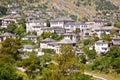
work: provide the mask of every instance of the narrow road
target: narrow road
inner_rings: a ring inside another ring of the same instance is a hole
[[[87,72],[84,72],[84,74],[91,76],[95,78],[97,78],[103,80],[109,80],[105,78],[96,74],[91,73]]]

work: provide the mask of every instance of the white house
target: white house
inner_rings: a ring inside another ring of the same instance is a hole
[[[85,23],[81,22],[69,22],[65,24],[65,29],[69,29],[70,31],[71,32],[72,32],[77,29],[82,30],[83,30],[87,29],[87,25]]]
[[[70,32],[68,33],[64,33],[63,35],[65,39],[69,39],[75,42],[79,41],[77,40],[81,38],[80,37],[79,34],[73,33],[74,32]]]
[[[22,40],[31,40],[35,43],[39,42],[38,41],[38,36],[34,35],[29,35],[24,37],[23,36]]]
[[[23,47],[23,51],[28,52],[32,52],[34,49],[33,45],[24,45]]]
[[[39,30],[41,26],[47,26],[46,22],[42,20],[31,20],[27,22],[26,25],[26,32],[31,32],[35,31],[38,32],[34,29],[36,28],[38,30]],[[35,27],[33,26],[37,26],[37,28]]]
[[[49,43],[55,42],[57,41],[50,38],[47,38],[45,39],[40,42],[40,46],[41,50],[44,48],[49,48]]]
[[[113,37],[112,41],[113,45],[114,45],[117,46],[115,45],[120,46],[120,37]]]
[[[3,28],[7,28],[7,27],[10,23],[15,22],[16,24],[16,20],[14,19],[3,18],[1,19],[0,19],[2,22],[1,28],[2,27]]]
[[[60,54],[60,46],[64,44],[68,44],[73,46],[74,48],[76,44],[77,43],[69,39],[64,39],[60,41],[58,41],[58,42],[52,39],[48,38],[47,38],[43,40],[42,40],[40,44],[40,47],[41,49],[45,48],[54,49],[56,53]]]
[[[103,53],[105,53],[109,51],[110,47],[110,46],[109,42],[102,40],[98,40],[100,41],[95,42],[94,47],[95,45],[95,50],[98,54]]]
[[[63,18],[58,18],[50,21],[51,28],[52,27],[62,27],[63,28],[64,27],[66,23],[70,22],[74,22],[71,18],[67,17],[61,17]]]
[[[0,42],[4,41],[5,40],[7,39],[5,38],[14,38],[18,37],[14,34],[6,32],[6,33],[1,34],[0,37]]]
[[[99,38],[101,38],[101,36],[103,33],[110,34],[111,34],[111,31],[114,30],[118,32],[119,32],[120,29],[116,28],[112,26],[109,26],[105,27],[96,27],[92,29],[93,33],[96,33]]]

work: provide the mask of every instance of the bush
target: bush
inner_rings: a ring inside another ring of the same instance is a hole
[[[89,39],[85,39],[83,42],[84,45],[89,45],[90,44],[90,40]]]
[[[54,49],[44,48],[43,47],[42,52],[47,53],[54,53],[56,51]]]

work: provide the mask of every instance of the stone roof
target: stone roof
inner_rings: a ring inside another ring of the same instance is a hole
[[[47,26],[33,26],[33,28],[45,28]]]
[[[110,43],[108,41],[102,40],[98,40],[100,41],[96,41],[95,43]]]
[[[113,41],[112,39],[113,45],[120,45],[120,37],[113,37]]]
[[[44,23],[46,21],[42,20],[29,20],[28,23]]]
[[[77,34],[72,32],[68,32],[63,34],[64,36],[71,35],[77,35]]]
[[[57,21],[75,21],[73,20],[69,17],[60,17],[62,18],[57,18],[53,20],[51,20],[52,22]]]
[[[47,38],[43,40],[42,39],[41,43],[45,43],[56,42],[56,40],[49,38]]]
[[[8,37],[12,36],[13,37],[17,37],[15,36],[17,35],[7,32],[0,35],[0,36],[4,37]]]
[[[77,43],[72,41],[73,40],[68,39],[64,39],[56,43],[59,44],[72,44]]]
[[[32,45],[24,45],[22,46],[26,49],[33,49],[35,47]]]
[[[77,21],[75,22],[67,22],[66,25],[87,25],[83,22]]]
[[[95,30],[120,30],[120,29],[112,26],[108,26],[110,27],[97,27],[93,29]]]
[[[33,35],[29,35],[24,37],[31,38],[37,38],[39,36]]]

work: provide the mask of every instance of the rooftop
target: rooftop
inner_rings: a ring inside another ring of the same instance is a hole
[[[49,38],[47,38],[43,40],[42,39],[41,43],[47,43],[52,42],[56,42],[56,40]]]
[[[100,41],[96,41],[95,43],[110,43],[108,41],[102,40],[98,40]]]

